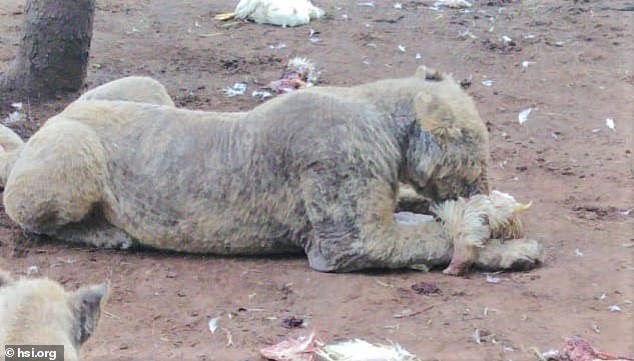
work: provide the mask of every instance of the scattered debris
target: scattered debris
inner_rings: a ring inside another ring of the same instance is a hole
[[[497,312],[497,310],[495,309],[489,309],[488,307],[484,307],[483,311],[483,315],[484,317],[488,317],[489,312]]]
[[[474,340],[477,344],[481,344],[482,342],[479,329],[476,329],[473,334],[472,336]]]
[[[218,322],[220,318],[221,317],[214,317],[216,318],[211,318],[208,322],[208,327],[209,331],[213,334],[215,334],[215,332],[218,328]]]
[[[449,8],[460,9],[469,8],[473,5],[471,3],[465,0],[439,0],[439,1],[434,2],[433,7],[438,8],[442,6],[444,6]]]
[[[15,103],[11,103],[11,107],[12,107],[17,110],[19,111],[23,109],[23,103],[21,102],[13,102]]]
[[[459,36],[461,39],[465,39],[465,40],[469,38],[472,39],[477,39],[477,37],[478,36],[474,35],[468,28],[461,32],[459,32]]]
[[[273,96],[273,94],[267,91],[253,91],[252,93],[252,97],[258,98],[260,100],[264,100]]]
[[[231,86],[232,87],[227,87],[223,89],[223,91],[227,97],[232,97],[242,95],[244,94],[247,88],[247,84],[245,83],[236,83]]]
[[[526,61],[522,61],[521,66],[524,68],[528,68],[528,66],[532,64],[536,64],[536,62]]]
[[[394,3],[393,5],[393,8],[397,9],[401,9],[403,8],[402,4],[397,2],[398,3]]]
[[[28,276],[33,275],[39,273],[39,269],[37,265],[31,265],[27,270],[27,274]]]
[[[550,361],[634,361],[634,357],[618,356],[604,352],[598,351],[591,346],[589,342],[579,337],[575,336],[566,340],[566,344],[558,351],[550,351],[543,353],[536,352],[536,354],[541,360]]]
[[[321,42],[321,38],[318,35],[321,33],[312,29],[310,29],[309,37],[309,41],[314,44]]]
[[[374,8],[375,6],[373,2],[360,2],[356,4],[358,5],[356,6],[369,7]]]
[[[382,280],[377,280],[376,283],[383,287],[390,288],[394,288],[394,285],[381,281]]]
[[[415,59],[418,60],[422,59],[422,55],[420,53],[416,53],[415,55]]]
[[[2,120],[2,123],[7,124],[18,122],[24,120],[24,114],[20,111],[15,111],[10,113],[7,117]]]
[[[575,250],[575,255],[579,257],[583,257],[584,255],[583,251],[582,253],[577,247]]]
[[[282,327],[289,329],[302,327],[304,324],[304,320],[300,318],[298,318],[294,316],[289,316],[291,317],[284,318],[282,322]]]
[[[591,327],[592,329],[595,333],[599,334],[601,333],[599,328],[598,325],[594,324],[593,323]]]
[[[226,347],[230,347],[234,345],[233,340],[231,332],[227,329],[225,328],[220,329],[225,333],[227,338]]]
[[[401,52],[405,53],[406,51],[406,47],[401,44],[398,45],[398,50]]]
[[[487,87],[491,87],[495,82],[494,80],[485,80],[481,82],[482,85]]]
[[[314,331],[308,337],[303,336],[296,339],[285,340],[277,344],[264,348],[260,350],[260,355],[270,360],[279,361],[315,361],[318,359],[323,361],[421,361],[416,356],[410,353],[394,342],[389,345],[373,344],[360,339],[354,339],[335,343],[327,345],[316,339]]]
[[[620,307],[617,305],[612,305],[608,307],[608,310],[611,312],[620,312],[622,311]]]
[[[511,43],[512,42],[513,42],[512,38],[509,37],[505,35],[504,34],[501,38],[502,42],[506,45]]]
[[[313,19],[319,19],[326,13],[321,9],[316,7],[308,0],[297,0],[293,1],[281,0],[240,0],[233,13],[220,14],[213,17],[217,20],[225,21],[233,19],[246,19],[251,20],[259,24],[268,24],[286,27],[291,27],[308,24]]]
[[[630,209],[619,211],[619,214],[623,216],[628,216],[634,209],[634,208],[630,208]]]
[[[602,293],[599,297],[598,299],[600,300],[604,300],[607,296],[606,293]]]
[[[279,94],[291,92],[300,89],[312,86],[316,83],[319,75],[314,64],[306,58],[296,57],[289,61],[283,72],[281,79],[271,82],[270,87],[274,93]]]
[[[315,348],[319,345],[318,341],[315,338],[315,333],[313,332],[307,337],[302,336],[294,340],[285,340],[277,344],[260,349],[260,355],[270,360],[283,361],[313,361]]]
[[[420,361],[417,357],[407,351],[397,344],[386,345],[372,344],[363,340],[357,339],[346,341],[324,346],[316,350],[315,354],[325,361],[371,361],[375,360],[388,361]]]
[[[521,111],[518,115],[518,120],[520,124],[521,124],[525,123],[528,119],[528,117],[532,111],[534,109],[532,108],[528,108],[526,109]]]
[[[615,130],[615,124],[613,118],[606,118],[606,125],[609,129],[614,130]]]
[[[472,337],[474,340],[476,344],[490,343],[495,344],[499,342],[495,339],[496,335],[489,332],[485,330],[476,329],[472,335]]]
[[[442,292],[439,288],[435,283],[431,282],[432,283],[424,282],[418,282],[420,283],[413,284],[410,288],[418,294],[421,295],[439,294]]]
[[[392,316],[395,318],[402,318],[411,317],[419,314],[423,311],[414,311],[410,309],[404,309],[403,311],[396,313]]]
[[[281,42],[277,44],[273,44],[269,45],[269,48],[272,49],[282,49],[287,47],[288,46],[284,43]]]
[[[487,273],[486,276],[486,282],[488,283],[497,284],[501,282],[501,279],[497,277],[492,276],[492,275]]]

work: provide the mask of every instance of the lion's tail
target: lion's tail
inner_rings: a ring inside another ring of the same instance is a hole
[[[4,187],[8,178],[10,172],[21,150],[24,145],[24,141],[12,130],[4,125],[0,124],[0,187]]]

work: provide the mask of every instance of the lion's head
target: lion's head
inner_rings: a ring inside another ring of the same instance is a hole
[[[472,100],[449,75],[433,71],[421,66],[415,76],[425,78],[425,87],[415,96],[413,104],[417,121],[412,129],[410,143],[407,156],[410,181],[421,194],[435,201],[482,193],[488,194],[487,169],[489,154],[488,132],[476,109]]]

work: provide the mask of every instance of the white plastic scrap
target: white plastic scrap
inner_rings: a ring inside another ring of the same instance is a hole
[[[500,278],[489,275],[491,274],[486,274],[486,282],[489,283],[496,284],[500,283]]]
[[[527,61],[522,61],[522,63],[521,64],[523,68],[528,68],[529,65],[534,64],[535,64],[535,62]]]
[[[487,87],[491,87],[495,82],[494,80],[485,80],[481,82],[481,84]]]
[[[361,2],[356,4],[359,6],[368,7],[370,7],[374,8],[375,6],[373,2]]]
[[[509,37],[505,35],[504,34],[501,38],[504,44],[508,44],[508,43],[512,42],[512,38]]]
[[[397,2],[398,3],[395,3],[393,4],[393,8],[398,9],[402,9],[402,4]]]
[[[422,55],[420,53],[416,53],[415,58],[415,59],[419,60],[422,59]]]
[[[465,0],[439,0],[434,3],[433,6],[437,8],[441,6],[458,9],[470,8],[472,5],[471,3]]]
[[[31,265],[27,270],[27,275],[31,275],[36,274],[39,272],[39,269],[37,265]]]
[[[482,344],[482,342],[479,329],[476,329],[473,334],[472,336],[474,340],[477,344]]]
[[[11,123],[19,122],[23,120],[24,119],[24,115],[22,112],[18,111],[13,111],[15,112],[11,112],[7,117],[2,120],[2,122],[6,124]]]
[[[273,94],[267,91],[253,91],[252,93],[252,97],[259,98],[257,99],[263,100],[273,96]]]
[[[23,103],[21,102],[13,102],[15,103],[11,103],[11,107],[12,107],[17,110],[22,110],[23,107]]]
[[[614,130],[615,130],[615,124],[613,118],[606,118],[606,125],[609,129]]]
[[[612,305],[608,307],[608,310],[611,312],[621,312],[621,308],[617,305]]]
[[[405,53],[406,51],[406,47],[404,45],[400,44],[398,46],[398,50],[401,52]]]
[[[532,108],[528,108],[526,109],[521,111],[518,115],[518,120],[520,124],[521,124],[525,123],[528,119],[528,117],[532,111],[534,109]]]
[[[216,318],[211,318],[208,322],[208,329],[213,335],[218,328],[218,322],[220,318],[221,317],[214,317]]]
[[[320,33],[314,30],[315,29],[310,29],[309,37],[309,41],[315,44],[321,41],[321,38],[316,34],[319,34]]]
[[[410,353],[397,344],[383,345],[372,344],[363,340],[357,339],[351,340],[325,346],[315,351],[315,354],[325,361],[416,361],[421,361],[416,356]]]
[[[284,43],[281,42],[277,44],[273,44],[269,45],[269,48],[272,49],[282,49],[287,47],[288,46]]]
[[[471,38],[472,39],[477,39],[477,36],[472,33],[469,29],[467,29],[459,33],[459,37],[463,39]]]
[[[242,95],[244,94],[247,88],[247,84],[243,83],[236,83],[231,86],[232,87],[227,87],[223,89],[223,91],[227,97],[232,97]]]
[[[560,354],[561,353],[557,350],[551,350],[544,352],[541,354],[542,358],[546,360],[555,359],[559,358]]]
[[[584,256],[583,252],[581,252],[577,247],[575,250],[575,255],[579,257],[583,257]]]

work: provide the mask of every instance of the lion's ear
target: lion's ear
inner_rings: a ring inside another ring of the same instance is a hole
[[[440,100],[437,96],[427,91],[422,91],[417,94],[414,101],[414,106],[417,118],[422,129],[443,140],[454,140],[459,139],[462,135],[462,130],[459,126],[458,122],[452,109],[449,104]]]
[[[73,293],[71,300],[74,312],[74,334],[76,343],[80,345],[84,343],[93,333],[100,319],[102,308],[107,300],[110,287],[108,281],[102,284],[83,287]]]

